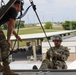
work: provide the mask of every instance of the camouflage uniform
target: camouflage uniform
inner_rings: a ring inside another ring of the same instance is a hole
[[[61,36],[57,36],[59,35],[55,36],[54,37],[53,41],[55,45],[55,46],[50,48],[46,53],[47,58],[46,56],[45,60],[43,60],[41,65],[40,68],[41,69],[67,69],[67,66],[65,61],[66,61],[70,53],[69,54],[69,49],[68,48],[61,45],[60,45],[62,41],[62,40]],[[51,57],[51,61],[50,59]]]
[[[50,61],[50,57],[49,53],[46,53],[46,57],[42,62],[41,67],[40,65],[40,69],[51,69],[52,67],[52,61]]]
[[[46,59],[45,58],[42,62],[41,67],[40,65],[40,69],[44,69],[42,70],[47,69],[45,70],[50,69],[52,68],[52,64],[51,66],[52,62],[50,60]]]
[[[67,59],[69,55],[69,51],[67,47],[61,46],[57,48],[54,46],[55,47],[51,47],[51,49],[49,49],[47,53],[50,53],[50,57],[52,58],[53,67],[51,68],[56,69],[67,69],[67,66],[65,62]]]
[[[9,46],[6,40],[6,38],[3,32],[3,31],[0,30],[0,62],[3,61],[3,59],[5,59],[9,54],[9,50],[10,52],[9,47]],[[8,59],[6,59],[7,63],[8,61]],[[5,61],[6,60],[4,60],[4,61]]]

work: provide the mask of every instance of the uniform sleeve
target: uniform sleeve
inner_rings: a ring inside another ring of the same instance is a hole
[[[48,55],[52,58],[53,53],[52,55],[52,49],[49,49],[46,53],[46,55]]]
[[[68,59],[70,53],[68,48],[67,47],[63,47],[63,49],[60,53],[59,51],[60,54],[57,56],[60,60],[65,61]]]
[[[65,61],[67,60],[70,54],[69,50],[66,46],[64,50],[63,56],[62,56]]]
[[[61,50],[60,50],[56,52],[55,53],[54,59],[55,58],[56,58],[61,61],[66,61],[70,53],[69,54],[69,49],[66,47],[62,47]]]

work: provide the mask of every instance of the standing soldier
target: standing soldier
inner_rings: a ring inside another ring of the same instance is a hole
[[[70,53],[69,54],[69,49],[68,48],[61,45],[62,40],[61,36],[57,35],[59,36],[54,36],[53,41],[55,46],[50,48],[46,54],[49,53],[51,58],[52,58],[52,65],[53,63],[52,67],[53,65],[52,69],[67,69],[67,66],[65,61],[66,61]]]
[[[20,0],[16,0],[15,2],[5,14],[0,20],[0,26],[5,23],[7,23],[7,29],[8,27],[7,32],[7,40],[2,30],[0,30],[0,62],[4,63],[3,64],[3,67],[0,63],[0,71],[3,71],[3,75],[17,75],[19,74],[15,73],[11,70],[10,70],[8,58],[7,58],[9,54],[9,48],[13,47],[12,46],[10,39],[11,37],[12,32],[18,40],[21,41],[23,41],[21,39],[17,34],[14,29],[15,22],[18,12],[21,11],[21,1]],[[6,58],[8,59],[5,59]]]

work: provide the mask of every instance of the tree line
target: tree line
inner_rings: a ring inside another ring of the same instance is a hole
[[[61,24],[64,30],[72,30],[76,29],[76,21],[66,21]],[[53,23],[51,22],[46,22],[44,26],[46,30],[47,29],[51,29],[50,28],[52,29],[53,27]]]
[[[17,21],[16,21],[14,29],[15,27],[15,29],[19,27],[20,28],[24,28],[25,26],[24,21],[19,21],[21,22]],[[0,29],[6,30],[7,28],[6,24],[5,24],[1,26]]]
[[[62,22],[62,26],[64,30],[71,30],[76,29],[76,21],[64,21],[66,22]],[[25,26],[24,21],[18,22],[20,21],[16,21],[15,25],[15,29],[19,27],[20,28],[24,28]],[[44,28],[47,29],[53,29],[53,23],[49,21],[50,22],[46,22],[44,25]],[[6,30],[7,28],[7,26],[5,24],[1,26],[0,29]]]

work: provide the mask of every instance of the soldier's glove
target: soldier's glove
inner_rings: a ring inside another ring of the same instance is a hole
[[[67,59],[65,55],[62,55],[62,60],[64,61],[68,60]]]
[[[53,57],[58,57],[56,56],[60,55],[57,51],[53,51]]]

